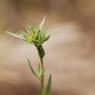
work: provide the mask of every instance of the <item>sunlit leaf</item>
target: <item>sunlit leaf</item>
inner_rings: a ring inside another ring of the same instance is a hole
[[[42,32],[43,29],[46,17],[47,16],[44,16],[39,26],[39,30],[41,30]]]
[[[7,31],[8,34],[15,37],[20,39],[24,39],[24,37],[19,35],[19,34],[8,32]]]

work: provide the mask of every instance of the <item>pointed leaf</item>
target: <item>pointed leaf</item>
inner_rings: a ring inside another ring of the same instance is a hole
[[[45,95],[49,95],[50,94],[51,86],[52,77],[51,74],[50,74],[47,85],[45,93]]]
[[[27,59],[29,67],[33,74],[39,79],[39,77],[37,75],[30,62],[29,59]]]
[[[46,17],[47,16],[44,16],[39,26],[39,30],[41,30],[42,32],[43,29]]]
[[[42,42],[43,43],[49,39],[50,37],[50,35],[49,35],[43,39]]]
[[[29,24],[28,23],[25,27],[27,33],[30,34],[32,32],[34,32],[35,28],[33,25]]]
[[[24,37],[20,35],[15,33],[7,32],[8,34],[15,37],[20,39],[24,39]]]

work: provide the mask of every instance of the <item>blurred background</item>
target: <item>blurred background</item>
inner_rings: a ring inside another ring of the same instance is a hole
[[[34,77],[29,68],[27,64],[27,56],[31,61],[31,62],[35,68],[39,62],[39,60],[36,49],[31,45],[29,45],[22,41],[13,37],[12,37],[6,33],[7,31],[12,32],[18,32],[24,30],[25,25],[31,23],[35,25],[39,24],[44,15],[46,15],[45,30],[49,33],[51,34],[51,39],[50,37],[49,41],[44,44],[44,47],[46,51],[46,56],[44,60],[47,72],[46,73],[46,81],[50,72],[51,72],[53,77],[52,82],[52,88],[51,95],[95,95],[95,0],[0,0],[0,95],[39,95],[40,84],[38,80]]]

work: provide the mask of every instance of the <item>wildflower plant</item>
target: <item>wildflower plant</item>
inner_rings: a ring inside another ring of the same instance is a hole
[[[20,39],[25,41],[29,43],[29,44],[33,44],[36,48],[37,49],[40,60],[40,64],[39,62],[37,70],[33,70],[35,69],[33,68],[29,59],[27,59],[28,64],[31,71],[39,81],[40,81],[41,85],[40,95],[48,95],[50,94],[51,86],[51,78],[52,78],[50,73],[46,87],[45,86],[44,81],[45,83],[45,69],[43,59],[45,55],[45,52],[43,47],[43,43],[47,41],[50,37],[51,36],[47,34],[44,30],[45,16],[44,16],[39,26],[36,27],[32,25],[28,25],[25,27],[25,31],[13,33],[9,32],[7,33],[9,34]]]

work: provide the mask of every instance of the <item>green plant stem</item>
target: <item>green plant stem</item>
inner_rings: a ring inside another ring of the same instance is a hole
[[[42,73],[40,81],[41,85],[41,90],[40,94],[43,95],[44,89],[44,72],[45,66],[44,68],[43,58],[45,54],[44,51],[44,50],[42,46],[37,47],[36,45],[36,49],[37,48],[40,59],[41,66],[42,70]]]
[[[43,93],[44,87],[44,68],[43,59],[41,59],[41,64],[42,70],[41,83],[41,93]]]

